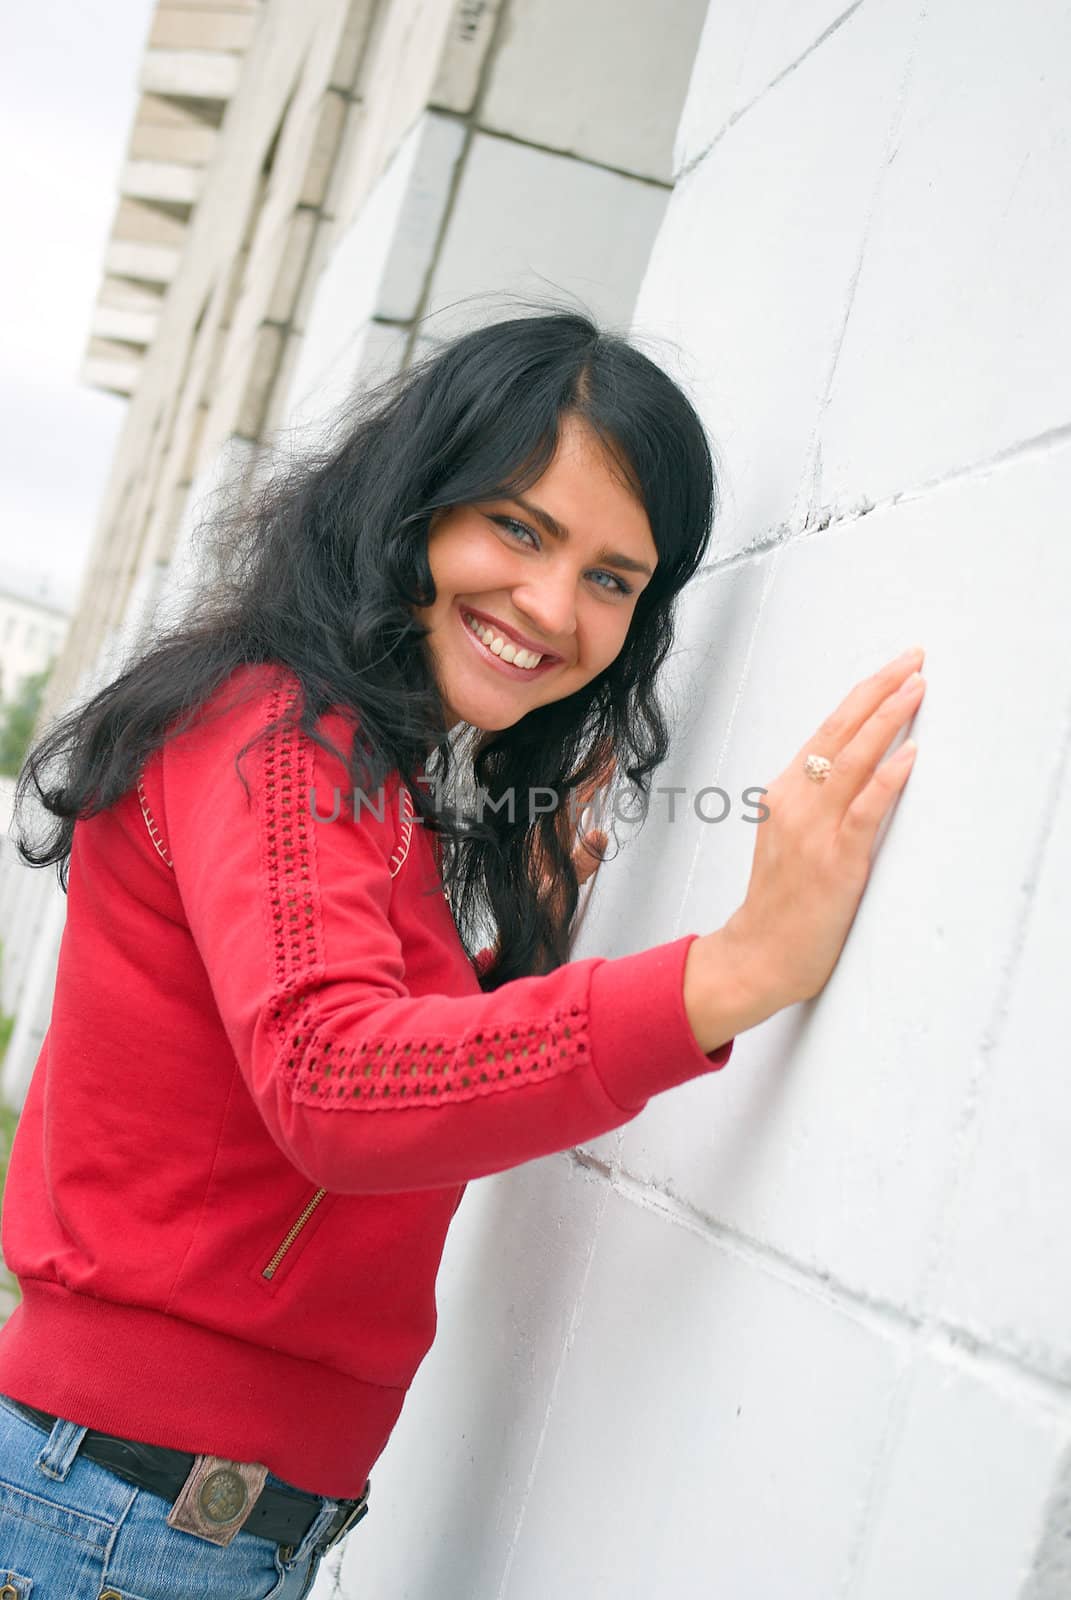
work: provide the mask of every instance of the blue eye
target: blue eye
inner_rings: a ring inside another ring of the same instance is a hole
[[[529,536],[535,543],[535,547],[538,548],[538,543],[532,530],[524,524],[513,518],[507,517],[496,517],[491,519],[497,524],[507,529],[514,535],[516,531]]]
[[[529,548],[540,548],[538,537],[532,529],[518,519],[506,516],[491,516],[490,521],[508,532],[514,538],[521,536],[518,542],[527,542]],[[615,574],[607,572],[603,569],[594,569],[596,574],[609,579],[614,588],[608,591],[617,593],[624,597],[633,594],[632,586],[626,583]],[[600,583],[596,587],[608,590],[608,585]]]

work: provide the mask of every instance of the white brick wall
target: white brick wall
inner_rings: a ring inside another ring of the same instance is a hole
[[[578,295],[595,314],[613,323],[627,325],[651,246],[665,210],[668,192],[658,186],[517,142],[476,133],[469,150],[430,288],[427,331],[435,338],[447,338],[466,324],[489,316],[480,306],[455,306],[455,302],[475,295]]]
[[[913,641],[927,646],[928,695],[913,727],[921,755],[878,847],[869,885],[836,972],[821,996],[742,1036],[726,1072],[656,1099],[630,1127],[591,1148],[472,1185],[451,1235],[440,1285],[440,1333],[373,1479],[372,1514],[324,1572],[313,1593],[473,1599],[693,1600],[1063,1600],[1071,1590],[1071,1277],[1067,1270],[1071,1080],[1062,1002],[1071,880],[1071,674],[1067,641],[1071,424],[1066,296],[1071,240],[1063,204],[1071,57],[1067,6],[1044,0],[1025,13],[962,1],[733,0],[710,9],[675,149],[679,172],[636,309],[636,326],[695,394],[720,452],[726,501],[709,567],[688,593],[669,679],[680,737],[658,783],[725,788],[733,811],[715,826],[657,797],[646,826],[602,872],[575,954],[615,954],[720,924],[745,894],[754,839],[741,791],[770,782],[855,681]],[[471,289],[474,267],[464,264],[433,288]]]
[[[1069,249],[1066,192],[1071,9],[1061,0],[1035,0],[1018,15],[990,3],[971,8],[968,27],[961,0],[938,0],[927,8],[899,127],[880,188],[821,431],[821,501],[834,506],[863,492],[873,501],[941,479],[1067,424],[1071,413],[1071,317],[1057,313],[1065,299]]]
[[[658,5],[621,6],[620,0],[588,0],[580,7],[572,0],[531,0],[513,7],[495,58],[480,116],[483,127],[666,183],[672,176],[672,143],[706,8],[705,0],[661,0]]]

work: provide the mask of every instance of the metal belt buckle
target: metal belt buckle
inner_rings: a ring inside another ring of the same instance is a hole
[[[359,1500],[352,1506],[339,1527],[321,1547],[321,1553],[325,1554],[335,1546],[347,1532],[361,1520],[368,1510],[368,1500],[370,1484],[366,1484],[365,1488]]]
[[[245,1523],[264,1485],[269,1468],[258,1463],[240,1463],[210,1455],[198,1455],[166,1519],[168,1525],[221,1546],[227,1546]]]

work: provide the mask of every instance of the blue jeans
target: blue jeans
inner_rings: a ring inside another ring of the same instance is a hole
[[[273,1541],[240,1530],[225,1548],[167,1525],[170,1502],[78,1453],[87,1428],[59,1419],[49,1435],[21,1415],[0,1394],[0,1594],[12,1600],[164,1600],[299,1600],[310,1591],[322,1557],[312,1549],[334,1516],[337,1502],[324,1498],[320,1512],[293,1553]],[[294,1487],[269,1472],[265,1483],[287,1488]]]

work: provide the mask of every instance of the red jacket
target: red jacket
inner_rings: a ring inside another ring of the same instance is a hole
[[[467,1181],[589,1140],[632,1119],[651,1095],[725,1064],[733,1042],[705,1056],[682,1009],[682,969],[694,933],[627,958],[586,958],[483,995],[442,892],[429,835],[417,824],[396,779],[354,814],[316,821],[332,810],[332,793],[352,794],[343,764],[292,729],[256,744],[235,772],[234,755],[287,705],[296,683],[283,669],[241,668],[204,717],[147,761],[139,787],[74,830],[67,909],[52,1015],[13,1145],[1,1244],[24,1297],[0,1334],[0,1392],[98,1430],[198,1453],[256,1462],[305,1490],[337,1498],[359,1495],[435,1333],[435,1280],[446,1233]],[[353,719],[332,711],[319,727],[340,749],[349,750]]]

